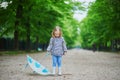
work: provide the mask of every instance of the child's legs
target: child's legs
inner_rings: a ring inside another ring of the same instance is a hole
[[[57,63],[58,67],[61,67],[62,65],[62,57],[61,56],[57,56]]]
[[[56,67],[57,61],[57,56],[52,55],[52,66],[55,67]]]

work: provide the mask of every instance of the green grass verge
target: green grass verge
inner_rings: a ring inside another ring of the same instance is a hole
[[[31,54],[38,53],[42,53],[44,51],[40,51],[32,50],[30,51],[0,51],[0,56],[9,55],[14,55],[25,54],[29,54],[27,53]]]

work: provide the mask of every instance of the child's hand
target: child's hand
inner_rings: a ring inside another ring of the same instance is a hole
[[[46,55],[50,55],[50,52],[47,51]]]
[[[67,52],[68,51],[64,51],[63,55],[65,55]]]
[[[47,51],[48,54],[50,54],[50,51]]]

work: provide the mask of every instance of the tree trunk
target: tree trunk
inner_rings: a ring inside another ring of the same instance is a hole
[[[14,35],[14,49],[17,50],[19,49],[19,43],[18,34],[19,36],[18,30],[15,30]]]
[[[39,39],[37,35],[36,40],[36,42],[35,47],[36,45],[35,49],[38,50],[39,44]]]
[[[30,26],[30,17],[28,15],[26,25],[26,29],[27,35],[26,33],[27,38],[26,41],[27,45],[26,46],[26,50],[29,51],[31,50],[31,46],[30,33],[31,33]],[[29,6],[28,11],[28,12],[31,11],[32,6],[33,5]]]
[[[111,49],[114,53],[115,49],[115,40],[112,40],[111,43]]]
[[[22,19],[22,16],[23,6],[20,4],[19,4],[16,11],[16,18],[15,25],[14,38],[14,48],[15,50],[19,50],[19,32],[18,27],[20,23],[20,19]],[[20,1],[21,4],[21,0]]]
[[[30,28],[29,19],[28,22],[26,24],[26,33],[27,31],[26,37],[27,35],[26,44],[27,42],[26,49],[28,51],[30,51],[31,47],[30,42],[30,31],[31,33]]]

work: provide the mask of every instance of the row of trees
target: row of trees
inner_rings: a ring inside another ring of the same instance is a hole
[[[89,9],[87,17],[81,22],[80,23],[81,35],[80,33],[81,39],[81,46],[85,48],[91,48],[92,46],[97,48],[98,49],[102,48],[101,47],[105,49],[105,48],[107,49],[108,48],[113,50],[117,49],[115,50],[120,50],[120,12],[119,14],[120,10],[120,1],[118,0],[96,0],[95,3],[91,3],[89,7]]]
[[[85,10],[81,3],[79,1],[69,0],[57,0],[59,1],[53,0],[7,0],[3,0],[9,3],[8,4],[7,8],[4,8],[0,7],[0,38],[4,37],[4,38],[8,37],[14,40],[14,48],[15,50],[19,50],[19,41],[24,41],[26,44],[26,50],[30,50],[31,48],[31,42],[36,44],[36,48],[37,48],[39,43],[44,44],[48,44],[49,40],[51,36],[52,29],[57,25],[61,26],[63,30],[63,36],[64,36],[67,43],[68,48],[72,47],[76,43],[77,45],[81,44],[81,47],[86,48],[90,48],[94,47],[98,49],[104,48],[105,49],[119,50],[120,48],[120,25],[119,27],[120,21],[120,13],[119,15],[120,9],[120,1],[118,0],[117,1],[111,0],[97,0],[89,5],[89,9],[87,15],[79,24],[78,21],[73,18],[73,15],[76,10]],[[78,29],[80,29],[80,34],[78,33]]]
[[[26,41],[26,50],[30,50],[30,41],[35,42],[37,47],[39,43],[43,44],[47,44],[51,35],[51,30],[52,32],[53,27],[57,25],[62,26],[64,35],[68,46],[72,46],[72,45],[74,42],[74,40],[71,40],[76,36],[72,34],[72,33],[76,31],[77,26],[75,26],[77,22],[76,21],[73,17],[74,11],[80,9],[78,10],[83,10],[84,8],[82,7],[80,2],[77,2],[69,0],[57,0],[59,1],[53,0],[3,0],[5,1],[9,4],[6,9],[2,8],[0,8],[0,37],[4,37],[8,36],[13,39],[14,39],[14,48],[15,50],[19,50],[19,41],[21,40]]]

